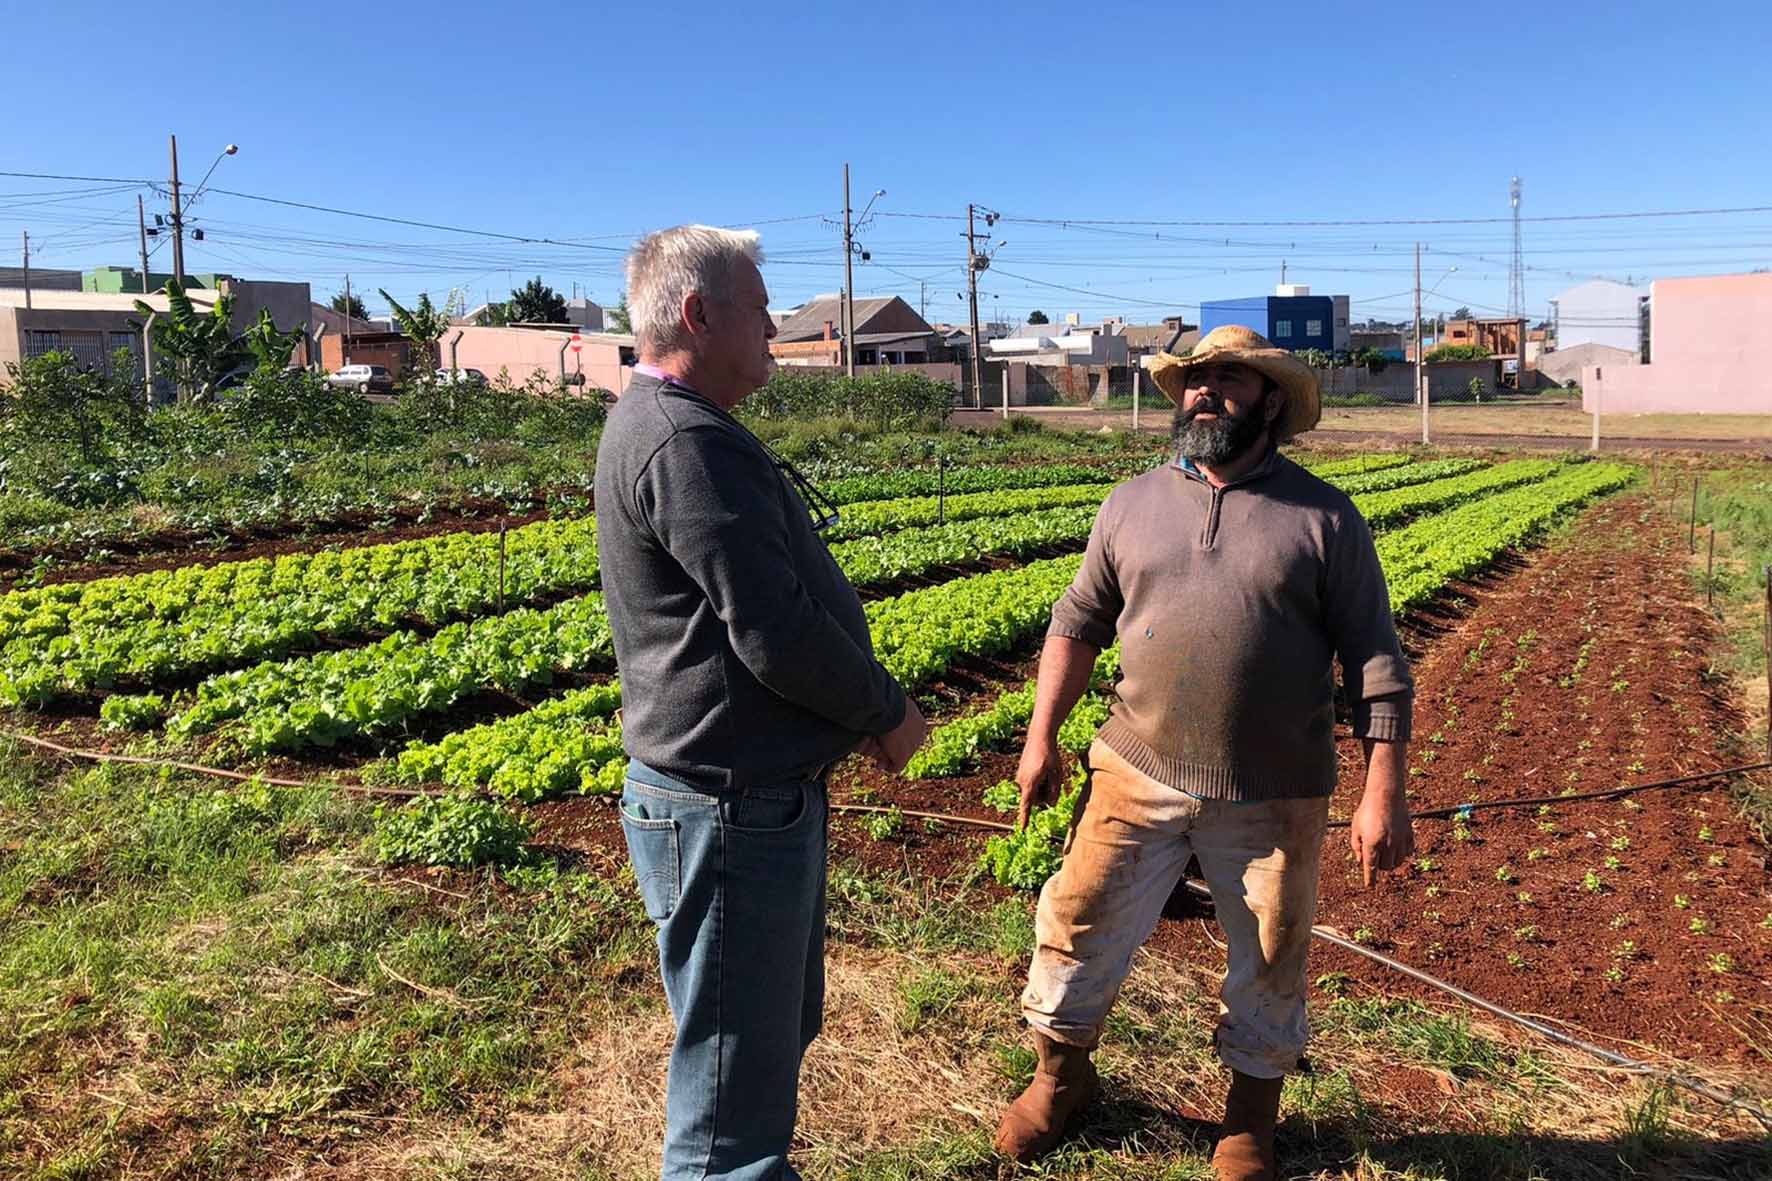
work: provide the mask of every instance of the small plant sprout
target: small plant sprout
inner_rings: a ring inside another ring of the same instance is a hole
[[[1530,942],[1536,940],[1539,931],[1535,925],[1525,925],[1514,929],[1513,935],[1516,940]]]
[[[1542,847],[1534,847],[1525,854],[1527,862],[1536,862],[1543,859],[1549,855],[1549,850]]]
[[[1628,836],[1621,834],[1612,839],[1610,843],[1610,848],[1615,851],[1621,852],[1626,851],[1632,846]]]
[[[896,835],[902,830],[904,823],[903,811],[894,805],[881,812],[871,813],[864,819],[863,824],[865,830],[871,839],[878,841],[886,840]]]
[[[1531,892],[1522,890],[1516,893],[1516,901],[1522,905],[1531,905],[1533,902],[1533,896]]]
[[[1640,949],[1634,940],[1626,939],[1611,950],[1612,959],[1623,961],[1628,961],[1637,958],[1640,954]]]
[[[1673,898],[1673,907],[1680,909],[1688,909],[1691,905],[1691,900],[1689,896],[1684,894],[1675,894]]]
[[[1646,769],[1646,763],[1640,758],[1631,762],[1627,767],[1627,771],[1636,774],[1642,774]]]
[[[1598,873],[1589,869],[1584,875],[1582,882],[1582,888],[1586,891],[1592,893],[1598,893],[1604,888],[1604,884]]]
[[[1364,946],[1369,946],[1376,942],[1376,933],[1372,928],[1363,926],[1356,929],[1352,934],[1353,941]]]
[[[1769,912],[1765,918],[1758,924],[1761,929],[1768,930],[1772,930],[1772,912]]]
[[[1551,806],[1548,804],[1540,804],[1536,810],[1536,814],[1540,816],[1547,816],[1551,814]]]
[[[1621,983],[1625,977],[1624,969],[1619,964],[1614,964],[1607,969],[1604,974],[1604,978],[1609,982],[1614,984]]]
[[[1711,842],[1714,838],[1714,833],[1710,826],[1704,825],[1698,829],[1697,835],[1697,839],[1702,842]]]
[[[1514,872],[1510,866],[1504,864],[1497,868],[1494,875],[1496,880],[1503,883],[1511,883],[1515,880],[1516,876]]]
[[[1720,852],[1710,854],[1707,858],[1707,865],[1713,868],[1719,868],[1724,866],[1727,862],[1727,858],[1725,854]]]
[[[1443,892],[1441,886],[1430,884],[1425,889],[1424,894],[1429,898],[1435,898],[1440,897]]]
[[[1466,842],[1471,840],[1473,835],[1472,830],[1461,822],[1455,822],[1451,835],[1455,841]]]
[[[1516,970],[1526,970],[1528,966],[1527,962],[1523,956],[1517,952],[1509,951],[1506,956],[1507,963]]]
[[[1609,926],[1615,930],[1620,929],[1631,924],[1632,920],[1629,915],[1622,913],[1610,920]]]
[[[1732,957],[1725,953],[1718,953],[1709,957],[1706,962],[1710,970],[1717,974],[1725,974],[1733,971],[1735,965]]]
[[[1438,866],[1438,862],[1433,858],[1428,856],[1424,856],[1417,859],[1416,866],[1419,871],[1424,873],[1434,871]]]
[[[1714,928],[1712,921],[1701,916],[1694,916],[1689,923],[1689,929],[1692,933],[1700,935],[1710,934]]]
[[[1604,859],[1603,863],[1606,869],[1616,871],[1622,868],[1622,863],[1620,859],[1614,855],[1609,855]]]
[[[1557,833],[1557,825],[1554,819],[1545,818],[1537,822],[1537,826],[1540,831],[1548,835]]]

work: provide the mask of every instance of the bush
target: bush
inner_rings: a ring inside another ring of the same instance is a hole
[[[1448,361],[1467,361],[1486,360],[1492,355],[1486,348],[1472,344],[1443,344],[1427,352],[1423,359],[1425,363],[1432,363]]]
[[[240,386],[225,392],[223,403],[226,418],[239,436],[251,439],[291,439],[321,442],[359,441],[373,429],[375,408],[354,391],[330,385],[319,373],[295,369],[259,369],[250,374]]]
[[[52,352],[7,367],[7,390],[0,397],[0,492],[35,494],[49,493],[57,500],[78,505],[111,503],[128,496],[136,471],[129,454],[146,436],[147,411],[126,350],[115,357],[112,375],[84,369],[70,353]]]
[[[484,864],[510,864],[523,860],[525,844],[534,831],[530,821],[500,804],[464,794],[421,798],[402,808],[376,807],[374,816],[376,826],[373,840],[376,856],[385,863],[412,863],[466,868]]]
[[[1386,400],[1375,394],[1364,392],[1358,392],[1345,396],[1323,396],[1322,401],[1323,407],[1358,408],[1380,407],[1387,404]]]
[[[841,417],[874,423],[882,430],[905,429],[943,422],[956,395],[953,387],[916,373],[881,372],[852,377],[779,367],[767,385],[749,396],[741,406],[741,414],[756,419]]]

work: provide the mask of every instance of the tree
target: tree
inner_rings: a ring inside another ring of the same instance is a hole
[[[233,335],[230,320],[235,297],[229,294],[219,295],[207,313],[198,312],[176,278],[168,280],[165,290],[170,308],[166,314],[156,315],[157,310],[141,300],[134,301],[137,311],[153,318],[153,348],[159,363],[172,373],[180,402],[208,400],[250,357],[240,338]]]
[[[614,307],[607,309],[605,315],[607,328],[611,331],[619,333],[628,334],[632,333],[631,315],[626,296],[624,291]]]
[[[567,323],[567,315],[565,299],[542,282],[538,275],[521,288],[512,291],[509,306],[511,322],[526,323]]]
[[[353,293],[349,298],[348,304],[344,292],[338,292],[332,298],[329,305],[332,311],[342,314],[347,314],[358,320],[368,320],[366,308],[361,298]]]
[[[258,318],[239,339],[242,346],[256,361],[256,369],[263,371],[274,371],[287,368],[297,344],[302,340],[302,329],[293,329],[285,333],[278,329],[268,308],[261,308]]]
[[[1466,306],[1460,306],[1453,311],[1451,318],[1455,320],[1468,320],[1472,318],[1472,313],[1470,308]]]
[[[1466,361],[1487,359],[1491,355],[1488,350],[1479,345],[1469,344],[1443,344],[1425,353],[1424,362],[1429,363],[1448,361]]]
[[[1028,325],[1044,325],[1050,322],[1046,314],[1042,310],[1036,309],[1030,312],[1027,321]]]
[[[449,326],[448,317],[431,303],[428,293],[421,293],[417,306],[409,311],[382,288],[378,291],[391,308],[396,326],[412,343],[414,355],[408,369],[413,372],[426,373],[435,368],[437,359],[436,344]]]
[[[502,326],[512,322],[511,305],[507,302],[494,302],[488,304],[475,314],[475,321],[476,326],[486,327],[491,326]]]

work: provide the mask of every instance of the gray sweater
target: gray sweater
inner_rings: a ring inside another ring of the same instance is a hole
[[[682,385],[637,376],[610,414],[598,450],[595,485],[601,577],[623,688],[623,744],[629,756],[700,789],[720,792],[807,775],[845,755],[866,736],[886,733],[903,719],[905,694],[875,658],[861,602],[814,529],[806,505],[761,443],[729,414]]]
[[[1275,452],[1242,479],[1215,489],[1199,473],[1171,463],[1117,487],[1099,512],[1079,574],[1055,607],[1049,631],[1104,649],[1119,635],[1123,678],[1100,740],[1154,779],[1205,798],[1247,800],[1331,795],[1339,776],[1333,738],[1333,659],[1339,661],[1356,737],[1403,742],[1409,737],[1413,682],[1393,625],[1385,582],[1368,526],[1348,497]]]

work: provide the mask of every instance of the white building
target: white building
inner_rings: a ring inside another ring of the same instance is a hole
[[[1626,284],[1596,279],[1568,288],[1551,299],[1553,325],[1557,350],[1563,350],[1584,344],[1596,344],[1636,354],[1640,353],[1641,305],[1647,294]]]
[[[1119,332],[1120,324],[1112,323],[1088,328],[1069,323],[1064,325],[1022,325],[1006,338],[986,341],[986,356],[993,361],[1020,362],[1045,366],[1073,365],[1124,366],[1129,363],[1128,342]]]

